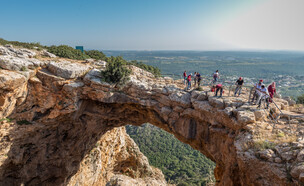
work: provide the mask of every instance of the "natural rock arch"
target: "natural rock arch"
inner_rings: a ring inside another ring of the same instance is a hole
[[[2,107],[1,112],[2,117],[10,116],[26,124],[30,121],[31,125],[9,126],[8,133],[1,141],[7,149],[7,156],[0,168],[1,178],[0,184],[6,184],[17,185],[23,183],[27,185],[43,184],[48,185],[56,185],[67,184],[72,176],[77,172],[80,163],[84,157],[104,134],[111,129],[129,124],[138,125],[148,122],[173,134],[181,141],[190,145],[201,152],[216,163],[215,176],[218,185],[242,185],[255,184],[260,185],[267,184],[284,185],[289,183],[285,171],[278,168],[279,166],[258,159],[244,149],[243,144],[251,138],[250,128],[245,126],[255,122],[260,111],[254,112],[243,98],[215,98],[207,93],[195,91],[187,92],[175,85],[171,79],[155,78],[149,73],[135,67],[131,67],[133,71],[131,78],[127,85],[121,89],[114,88],[110,85],[100,81],[98,70],[92,70],[83,78],[79,74],[78,79],[66,80],[68,72],[72,70],[53,63],[46,68],[33,70],[27,79],[16,72],[1,70],[2,73],[11,74],[2,87],[3,94],[1,100]]]

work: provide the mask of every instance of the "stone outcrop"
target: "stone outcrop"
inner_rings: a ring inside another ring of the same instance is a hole
[[[95,180],[101,180],[109,185],[123,185],[124,179],[128,179],[127,183],[145,184],[163,183],[156,179],[161,174],[151,170],[146,163],[140,163],[136,160],[126,163],[121,163],[118,172],[123,171],[124,175],[117,173],[113,162],[124,162],[125,159],[134,158],[134,154],[128,154],[121,144],[123,140],[118,139],[122,135],[112,136],[112,141],[118,140],[115,147],[111,147],[107,140],[102,142],[103,146],[96,149],[96,144],[115,128],[124,126],[128,124],[139,125],[148,122],[173,134],[181,141],[191,145],[216,163],[215,176],[218,185],[303,185],[303,160],[302,155],[304,140],[300,133],[303,129],[303,120],[295,118],[293,123],[285,119],[278,119],[273,130],[274,121],[270,120],[270,116],[277,116],[279,111],[271,104],[269,114],[247,103],[248,94],[240,97],[228,97],[226,91],[222,99],[213,97],[213,93],[207,91],[210,87],[203,87],[204,91],[186,91],[182,88],[182,84],[169,78],[156,78],[150,73],[136,67],[131,66],[132,73],[129,82],[123,87],[117,88],[107,83],[101,81],[99,70],[94,68],[84,75],[90,67],[86,68],[80,63],[73,63],[74,69],[68,69],[66,65],[57,64],[53,67],[41,65],[33,70],[34,75],[18,80],[13,77],[7,78],[11,73],[23,75],[17,71],[0,70],[8,75],[2,75],[0,98],[7,101],[0,102],[0,116],[13,118],[15,123],[6,128],[0,140],[7,158],[2,158],[0,169],[0,184],[19,185],[23,183],[27,185],[44,184],[54,185],[81,184],[87,177],[92,177],[90,183],[95,184]],[[288,108],[288,102],[280,99],[275,99],[280,109]],[[13,81],[20,82],[16,88],[7,88]],[[123,154],[115,153],[109,156],[108,150],[112,152],[117,150]],[[100,171],[100,174],[93,174],[91,170]],[[92,151],[96,154],[90,160],[90,155]],[[55,64],[51,62],[41,62],[41,64]],[[115,161],[105,159],[114,156]],[[106,170],[110,170],[114,174],[108,174]],[[90,164],[84,167],[86,160]],[[99,152],[102,147],[106,152]],[[19,70],[17,69],[5,68],[9,70]],[[136,172],[142,167],[143,171]],[[100,162],[94,164],[95,160]],[[143,175],[147,173],[152,176]],[[128,146],[134,144],[130,142]]]
[[[124,127],[113,129],[105,133],[97,143],[95,147],[85,156],[81,163],[78,171],[69,181],[68,185],[72,186],[77,185],[97,186],[102,185],[138,185],[163,186],[167,185],[164,176],[161,171],[150,166],[146,157],[141,152],[133,140],[127,135]]]

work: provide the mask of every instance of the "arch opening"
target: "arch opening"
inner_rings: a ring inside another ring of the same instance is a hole
[[[189,116],[179,116],[175,122],[171,124],[165,121],[169,119],[163,117],[164,115],[148,107],[133,103],[102,103],[97,101],[87,100],[82,100],[78,110],[75,112],[42,122],[37,121],[32,125],[25,125],[14,128],[9,132],[11,136],[17,133],[23,133],[22,137],[17,137],[11,141],[7,160],[1,165],[0,170],[2,174],[1,184],[22,184],[31,185],[48,183],[61,184],[68,184],[73,176],[77,173],[84,158],[94,147],[99,140],[109,131],[115,128],[131,124],[136,126],[140,126],[144,123],[150,123],[174,135],[180,141],[189,145],[217,163],[214,173],[218,184],[220,179],[227,170],[223,168],[226,162],[220,162],[222,154],[219,149],[230,152],[229,143],[233,143],[226,133],[210,130],[210,124],[200,120],[196,120]],[[22,157],[17,153],[22,153]]]

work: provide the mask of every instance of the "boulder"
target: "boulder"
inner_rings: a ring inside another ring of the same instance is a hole
[[[48,66],[48,70],[56,75],[66,79],[71,79],[83,76],[84,75],[90,70],[90,66],[84,65],[77,63],[73,63],[66,61],[62,61],[64,62],[50,62]]]
[[[249,111],[238,111],[237,114],[237,121],[241,123],[242,124],[247,124],[254,123],[255,121],[255,116],[253,112]]]
[[[264,121],[266,119],[266,115],[265,111],[258,109],[260,110],[255,110],[254,112],[256,122],[257,121]]]
[[[304,149],[303,149],[298,153],[297,157],[297,161],[300,162],[304,162]]]
[[[269,149],[264,149],[266,150],[260,151],[258,153],[261,159],[268,160],[270,160],[275,157],[275,154],[273,150]]]
[[[94,61],[93,64],[97,66],[99,66],[103,68],[105,68],[107,63],[106,61],[98,60],[99,61]]]
[[[44,62],[42,62],[36,59],[23,58],[6,55],[2,55],[4,56],[0,56],[0,67],[4,69],[11,70],[20,71],[25,71],[28,69],[33,69],[40,66],[44,64]]]
[[[24,84],[26,80],[25,76],[22,75],[16,72],[9,71],[5,70],[0,70],[0,89],[9,90],[13,90],[19,87],[23,84]]]
[[[34,58],[32,57],[36,56],[36,52],[32,51],[28,49],[16,49],[12,47],[14,46],[10,45],[6,45],[3,47],[4,46],[0,46],[0,54],[23,58]]]
[[[283,97],[284,100],[288,101],[288,102],[290,106],[294,106],[296,103],[297,102],[290,97],[288,95],[287,97]]]
[[[42,56],[43,56],[51,58],[56,58],[57,56],[47,51],[48,50],[43,50],[42,52]]]
[[[224,109],[225,107],[224,100],[220,98],[214,97],[209,97],[208,100],[210,104],[211,105],[216,108],[220,109]]]
[[[299,179],[304,172],[304,164],[299,164],[301,165],[297,165],[292,168],[290,172],[291,176],[297,179]]]

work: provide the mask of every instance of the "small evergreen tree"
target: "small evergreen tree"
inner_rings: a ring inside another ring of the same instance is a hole
[[[104,81],[110,83],[114,83],[116,87],[118,85],[122,86],[129,80],[129,76],[131,72],[126,66],[126,61],[121,57],[120,56],[116,57],[111,56],[108,61],[106,68],[104,71],[101,71],[101,74]]]

